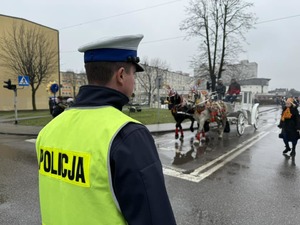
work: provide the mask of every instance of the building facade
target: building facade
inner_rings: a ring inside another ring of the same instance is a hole
[[[250,62],[247,60],[243,60],[238,63],[234,64],[225,64],[223,67],[222,77],[221,77],[224,83],[230,83],[231,78],[235,78],[238,80],[244,80],[258,77],[258,64],[255,62]],[[209,80],[210,81],[209,75],[207,69],[207,65],[203,65],[199,68],[194,70],[194,72],[195,76],[201,78],[205,80]],[[219,71],[217,67],[216,72]]]
[[[152,78],[148,79],[143,79],[143,82],[140,82],[138,76],[143,76],[142,74],[136,75],[135,87],[135,91],[134,89],[135,96],[133,100],[135,102],[139,102],[139,103],[148,101],[149,95],[148,89],[147,89],[142,85],[149,87],[151,86],[152,93],[150,99],[150,106],[152,102],[153,103],[158,102],[159,98],[163,98],[167,97],[167,91],[166,86],[169,86],[175,90],[180,94],[186,94],[190,91],[192,86],[194,85],[194,81],[196,78],[189,76],[189,73],[176,72],[165,70],[158,71],[156,70],[152,70],[155,71],[147,76]],[[160,87],[158,90],[157,78],[159,73],[160,81]]]
[[[59,35],[58,30],[53,29],[24,19],[3,15],[0,14],[0,39],[2,39],[5,37],[9,37],[15,27],[23,26],[25,30],[26,29],[35,29],[45,34],[45,35],[49,40],[52,44],[51,46],[52,50],[55,54],[54,61],[55,67],[54,72],[50,74],[48,79],[40,85],[35,95],[36,109],[48,109],[48,99],[49,95],[46,89],[47,84],[50,80],[60,82],[59,73]],[[18,110],[33,110],[32,101],[32,95],[31,86],[27,86],[23,87],[18,86],[18,76],[29,76],[29,74],[16,74],[5,66],[3,66],[4,62],[0,60],[0,80],[2,84],[9,79],[10,79],[12,83],[17,85],[17,98],[16,96]],[[0,111],[8,111],[14,109],[14,91],[6,89],[7,88],[0,87]]]
[[[231,82],[229,81],[233,78],[235,78],[238,80],[245,80],[258,77],[258,64],[255,62],[250,62],[247,60],[243,60],[236,64],[229,64],[224,66],[224,70],[222,74],[222,78],[224,82]]]
[[[241,86],[241,90],[244,91],[249,91],[253,93],[254,94],[267,94],[269,91],[269,81],[272,79],[266,78],[253,78],[249,79],[241,80],[239,82]]]
[[[80,86],[87,84],[87,78],[85,73],[77,73],[70,71],[66,71],[68,72],[60,72],[61,82],[61,96],[66,97],[70,97],[75,98],[75,97],[78,93]]]

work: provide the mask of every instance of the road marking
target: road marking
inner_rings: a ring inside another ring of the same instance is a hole
[[[25,140],[26,142],[35,143],[36,143],[36,139],[29,139]]]
[[[159,147],[159,150],[164,151],[173,151],[174,149],[174,147]]]
[[[261,139],[270,133],[271,132],[261,132],[248,140],[239,145],[238,146],[227,153],[204,165],[196,169],[191,173],[189,174],[185,174],[181,172],[168,168],[163,167],[163,171],[165,175],[176,177],[182,179],[189,180],[187,181],[197,182],[197,183],[209,176],[225,165],[226,163],[231,161],[246,150],[252,146]],[[206,171],[204,170],[209,169]],[[201,172],[204,171],[206,172]]]

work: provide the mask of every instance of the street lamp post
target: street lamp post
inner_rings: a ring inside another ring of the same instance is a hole
[[[160,91],[159,93],[161,86],[162,88],[163,79],[161,75],[160,75],[156,77],[156,81],[157,95],[158,106],[157,115],[157,121],[159,124],[159,119],[160,103]]]

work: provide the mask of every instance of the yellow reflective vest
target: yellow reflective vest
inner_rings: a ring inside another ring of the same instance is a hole
[[[84,224],[93,225],[120,225],[127,224],[121,213],[113,191],[111,180],[109,157],[111,144],[118,131],[129,122],[139,123],[113,107],[99,107],[101,108],[77,109],[70,109],[54,119],[42,129],[37,138],[36,147],[39,169],[39,190],[42,221],[42,225],[80,225]]]

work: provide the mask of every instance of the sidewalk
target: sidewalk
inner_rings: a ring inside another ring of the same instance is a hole
[[[12,122],[8,122],[10,123],[0,123],[0,134],[20,135],[29,136],[37,136],[39,132],[43,127],[37,126],[27,126],[15,124]],[[165,124],[158,124],[146,125],[146,126],[152,134],[153,133],[160,133],[167,132],[175,130],[175,123],[169,123]],[[183,130],[189,129],[190,123],[192,122],[186,122],[182,123]]]
[[[0,134],[20,135],[29,136],[37,136],[39,132],[43,127],[39,126],[26,126],[22,125],[14,124],[14,121],[10,120],[10,123],[5,120],[0,121]],[[175,120],[174,123],[158,124],[145,125],[148,128],[151,133],[161,133],[173,131],[175,130]],[[261,106],[259,111],[262,112],[271,110],[278,107],[274,106]],[[187,121],[182,123],[182,126],[184,130],[188,130],[190,126],[191,122]]]

